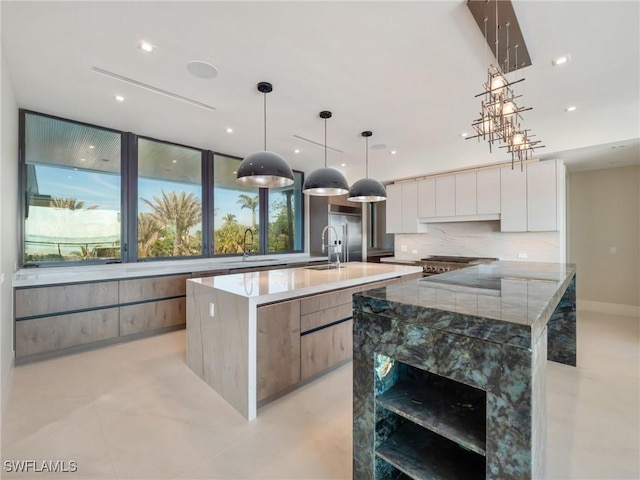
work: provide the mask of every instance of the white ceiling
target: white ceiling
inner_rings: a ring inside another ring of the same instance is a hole
[[[255,85],[260,81],[273,82],[274,92],[268,95],[268,148],[283,155],[294,168],[308,172],[323,164],[323,149],[297,140],[294,134],[323,144],[324,124],[317,113],[330,109],[335,116],[328,121],[328,144],[344,153],[329,152],[328,165],[339,167],[351,183],[364,175],[365,144],[360,131],[373,130],[370,145],[387,144],[387,148],[369,151],[370,176],[384,181],[471,166],[505,162],[511,159],[501,148],[490,155],[487,143],[462,139],[480,110],[479,98],[488,63],[484,39],[464,1],[314,2],[18,2],[2,1],[2,45],[19,107],[242,157],[263,147],[263,100]],[[532,130],[547,147],[538,151],[541,158],[566,158],[571,170],[638,164],[640,128],[640,3],[636,1],[513,1],[533,65],[510,75],[510,79],[525,77],[522,103],[534,109],[524,114],[524,126]],[[94,66],[217,108],[211,111],[92,72]],[[188,72],[185,65],[195,59],[215,64],[220,74],[214,79],[199,79]],[[145,54],[136,46],[143,38],[158,47],[152,54]],[[570,53],[571,61],[564,66],[552,67],[552,59]],[[565,106],[579,105],[574,113],[565,113]],[[114,101],[115,93],[127,98],[122,104]]]

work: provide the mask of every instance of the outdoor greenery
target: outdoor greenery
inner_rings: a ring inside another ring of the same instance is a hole
[[[84,201],[79,201],[75,198],[71,197],[67,198],[59,197],[52,197],[50,201],[50,206],[56,208],[60,208],[72,210],[80,210],[84,208]],[[88,210],[93,210],[98,208],[97,204],[86,208]]]
[[[154,257],[164,257],[198,255],[202,253],[202,245],[201,230],[191,234],[190,229],[201,222],[202,214],[201,201],[192,193],[187,194],[183,192],[162,192],[161,197],[153,196],[153,202],[143,198],[142,201],[150,208],[150,212],[138,214],[138,254],[139,258]]]
[[[270,208],[274,210],[273,217],[269,224],[269,251],[289,251],[293,250],[294,233],[293,232],[294,210],[291,199],[293,192],[292,190],[283,191],[285,198],[281,200],[276,200],[271,203]]]
[[[192,231],[202,221],[202,208],[200,200],[192,193],[162,191],[161,196],[154,196],[152,200],[140,199],[150,210],[137,215],[138,258],[188,256],[200,255],[202,251],[202,230]],[[246,238],[251,243],[250,252],[259,252],[259,232],[257,218],[259,203],[258,195],[239,194],[237,201],[241,209],[248,209],[251,213],[251,225],[241,224],[234,213],[227,213],[222,218],[222,223],[214,232],[214,249],[216,254],[242,254],[245,247],[243,243],[246,229],[254,233]],[[294,210],[291,198],[292,191],[284,191],[282,198],[277,198],[270,203],[268,240],[269,244],[269,251],[289,251],[293,249],[293,232]],[[41,261],[88,260],[98,258],[119,258],[119,244],[99,248],[95,245],[88,244],[74,247],[79,249],[66,254],[61,253],[60,244],[55,247],[58,253],[26,253],[26,261]],[[74,210],[84,209],[91,210],[99,206],[85,207],[83,202],[73,198],[52,198],[49,206]]]

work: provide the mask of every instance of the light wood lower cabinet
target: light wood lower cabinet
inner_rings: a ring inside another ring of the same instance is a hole
[[[15,326],[16,344],[16,358],[48,352],[118,337],[119,333],[118,318],[118,308],[107,308],[97,310],[18,321]]]
[[[339,363],[352,357],[353,353],[352,347],[353,343],[353,320],[347,320],[347,321],[304,335],[300,339],[300,351],[301,359],[300,364],[301,376],[301,380],[307,379]]]
[[[155,299],[182,296],[186,295],[186,280],[191,278],[191,274],[174,275],[124,280],[119,281],[119,303],[121,304],[138,302]]]
[[[21,318],[46,315],[53,313],[63,313],[118,304],[118,281],[113,281],[81,284],[74,284],[55,286],[36,287],[24,289],[15,289],[15,318]]]
[[[259,307],[257,311],[257,400],[261,401],[278,393],[299,382],[300,376],[300,300],[295,300]]]
[[[173,326],[182,325],[186,323],[186,305],[185,298],[177,298],[175,299],[162,300],[124,306],[119,308],[120,336],[123,336]]]

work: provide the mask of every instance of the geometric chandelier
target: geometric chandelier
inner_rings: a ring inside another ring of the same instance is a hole
[[[522,96],[515,93],[513,85],[522,82],[525,78],[509,82],[504,74],[526,65],[518,62],[518,53],[519,43],[510,44],[509,32],[512,22],[516,23],[517,33],[520,34],[512,7],[511,12],[512,18],[508,18],[503,25],[499,25],[498,12],[498,4],[505,4],[510,2],[493,1],[496,5],[495,14],[495,35],[492,40],[495,45],[494,52],[498,60],[500,54],[504,55],[504,62],[502,68],[493,64],[489,66],[487,80],[483,85],[484,91],[475,97],[482,97],[480,116],[471,123],[477,135],[466,138],[476,138],[488,141],[490,152],[494,144],[507,149],[507,153],[511,153],[512,169],[515,161],[520,161],[522,170],[522,162],[529,159],[535,149],[544,147],[539,140],[534,140],[530,130],[523,127],[521,113],[532,109],[518,105]],[[491,45],[491,40],[487,38],[487,27],[488,15],[482,18],[486,42]],[[501,33],[506,29],[506,44],[500,45],[499,38]],[[515,41],[523,42],[522,37]],[[475,18],[480,26],[479,18]],[[515,55],[510,54],[513,49]],[[515,63],[511,63],[514,56]],[[482,2],[486,5],[490,2]]]

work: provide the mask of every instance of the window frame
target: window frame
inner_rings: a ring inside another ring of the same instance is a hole
[[[112,263],[123,263],[124,255],[124,240],[123,231],[125,223],[124,214],[124,207],[122,200],[125,184],[125,173],[123,169],[123,151],[125,147],[125,132],[119,130],[101,126],[25,109],[19,109],[19,151],[18,155],[19,209],[19,222],[18,229],[19,245],[18,260],[20,268],[39,267],[54,267],[88,265],[100,265]],[[27,184],[26,139],[26,115],[34,115],[64,122],[97,129],[119,134],[121,138],[120,179],[121,200],[120,211],[121,219],[120,260],[106,259],[101,260],[97,259],[73,261],[56,261],[39,263],[25,261],[26,254],[25,249],[26,218],[29,202]]]
[[[19,184],[18,259],[20,268],[39,267],[47,268],[52,267],[90,265],[101,265],[113,263],[134,263],[143,262],[193,260],[212,258],[238,258],[239,254],[214,254],[214,173],[216,155],[243,161],[241,157],[209,149],[205,149],[133,133],[26,109],[19,109],[19,129],[18,180]],[[28,207],[26,148],[26,115],[35,115],[119,134],[121,138],[120,171],[120,211],[121,219],[120,260],[100,259],[42,262],[25,262],[25,237],[26,215]],[[139,259],[137,253],[138,175],[138,139],[147,140],[200,151],[201,155],[202,243],[201,256],[154,257]],[[304,253],[305,239],[305,195],[300,191],[301,202],[301,250],[295,250],[270,252],[268,243],[269,231],[269,188],[258,188],[260,206],[258,211],[260,248],[255,254],[265,256],[298,253]],[[300,190],[304,181],[304,171],[293,170],[301,175]]]

